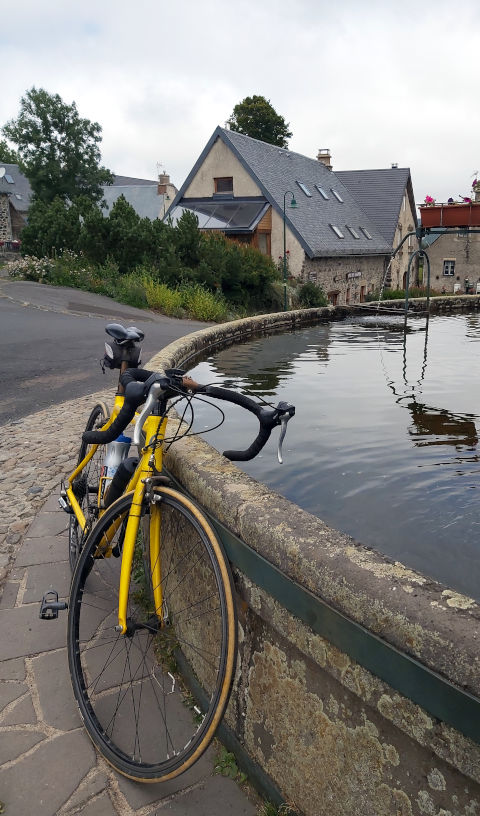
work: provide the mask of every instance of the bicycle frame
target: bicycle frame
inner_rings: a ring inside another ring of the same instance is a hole
[[[127,630],[127,607],[134,551],[141,517],[147,479],[153,475],[162,471],[162,446],[168,419],[156,416],[149,416],[143,425],[146,432],[146,444],[142,451],[142,457],[126,489],[126,493],[133,492],[132,504],[129,512],[123,545],[120,578],[119,595],[118,630],[123,635]],[[152,503],[150,514],[149,545],[149,554],[153,588],[153,596],[156,615],[161,618],[162,600],[160,556],[160,508]],[[118,527],[118,522],[110,528],[106,535],[107,541],[111,540]],[[150,446],[154,439],[156,445]]]
[[[73,486],[74,481],[94,455],[99,445],[92,445],[86,456],[77,466],[68,479],[68,485],[66,489],[66,494],[82,532],[86,529],[86,519],[74,493]],[[113,408],[109,418],[106,423],[102,426],[101,430],[107,430],[115,419],[123,405],[124,401],[123,395],[116,395]],[[101,489],[101,483],[98,488]]]

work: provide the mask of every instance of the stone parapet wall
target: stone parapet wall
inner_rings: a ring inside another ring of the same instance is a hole
[[[249,755],[262,768],[297,811],[308,816],[417,816],[471,816],[480,812],[480,735],[475,705],[480,704],[479,606],[473,601],[365,547],[248,477],[197,436],[179,440],[167,453],[167,468],[226,530],[226,546],[233,563],[240,623],[239,666],[226,720]],[[345,316],[350,310],[327,308],[269,315],[225,324],[194,333],[168,346],[149,363],[151,368],[191,367],[198,356],[257,332],[269,332]],[[462,732],[452,724],[457,718],[462,724]],[[234,544],[229,550],[229,534]]]

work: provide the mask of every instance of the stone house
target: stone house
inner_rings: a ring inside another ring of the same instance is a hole
[[[304,281],[311,280],[321,285],[333,304],[362,302],[368,293],[380,289],[385,278],[387,285],[401,286],[408,263],[408,250],[390,266],[391,251],[399,242],[399,236],[416,227],[417,219],[409,170],[393,167],[388,170],[333,172],[329,151],[321,150],[315,160],[223,128],[217,127],[175,198],[169,215],[175,224],[185,209],[197,214],[200,229],[220,231],[235,240],[255,246],[281,264],[285,240],[289,274]],[[290,205],[293,196],[297,205],[294,209]]]
[[[430,282],[431,288],[439,292],[480,293],[480,233],[464,230],[454,231],[446,229],[426,233],[422,240],[422,246],[427,253],[430,263]],[[474,196],[474,202],[480,205],[480,191],[475,191]],[[423,278],[426,284],[426,265],[424,264]]]
[[[10,242],[19,240],[22,230],[26,223],[28,209],[31,196],[31,189],[28,181],[16,164],[0,163],[0,240],[3,244],[8,246]]]

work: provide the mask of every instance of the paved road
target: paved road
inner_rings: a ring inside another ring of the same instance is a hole
[[[207,325],[196,321],[177,320],[117,303],[109,298],[64,287],[53,287],[26,281],[16,281],[0,278],[0,337],[1,355],[0,424],[23,417],[54,404],[106,388],[115,386],[117,373],[109,371],[103,376],[99,363],[103,356],[105,333],[104,328],[107,321],[139,326],[145,333],[142,358],[146,362],[151,356],[173,340]]]

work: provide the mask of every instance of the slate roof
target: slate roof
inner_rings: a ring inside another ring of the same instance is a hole
[[[21,172],[17,164],[9,164],[0,162],[0,168],[5,168],[5,175],[0,180],[0,194],[5,193],[9,194],[9,200],[12,206],[19,212],[23,214],[28,210],[32,193],[30,185],[27,179]],[[6,176],[10,176],[13,180],[13,184],[7,181]]]
[[[334,175],[341,180],[361,207],[376,225],[386,240],[392,245],[395,235],[404,194],[407,190],[415,217],[414,227],[417,226],[417,221],[409,168],[391,168],[387,169],[348,171],[336,171]]]
[[[103,197],[106,203],[102,209],[105,215],[112,209],[113,205],[122,194],[127,201],[135,210],[138,215],[143,218],[146,217],[153,221],[161,215],[163,216],[164,196],[158,193],[158,186],[156,182],[148,184],[137,184],[113,185],[103,187]]]
[[[283,218],[283,204],[285,191],[293,191],[298,205],[297,209],[286,208],[286,222],[310,258],[351,255],[389,255],[392,247],[336,174],[319,161],[288,150],[279,148],[236,132],[217,127],[176,197],[172,206],[180,204],[185,191],[196,174],[217,139],[221,139],[231,150],[257,184],[264,196]],[[312,195],[308,197],[299,186],[298,182],[305,184]],[[331,225],[340,229],[344,237],[339,239]],[[329,200],[323,198],[317,187],[325,190]],[[350,225],[359,237],[355,238],[346,226]],[[339,201],[332,192],[332,187],[344,201]],[[369,240],[362,231],[362,226],[372,236]]]
[[[158,181],[154,180],[141,179],[118,175],[114,175],[114,180],[112,186],[123,186],[127,185],[132,186],[144,186],[157,185]]]

